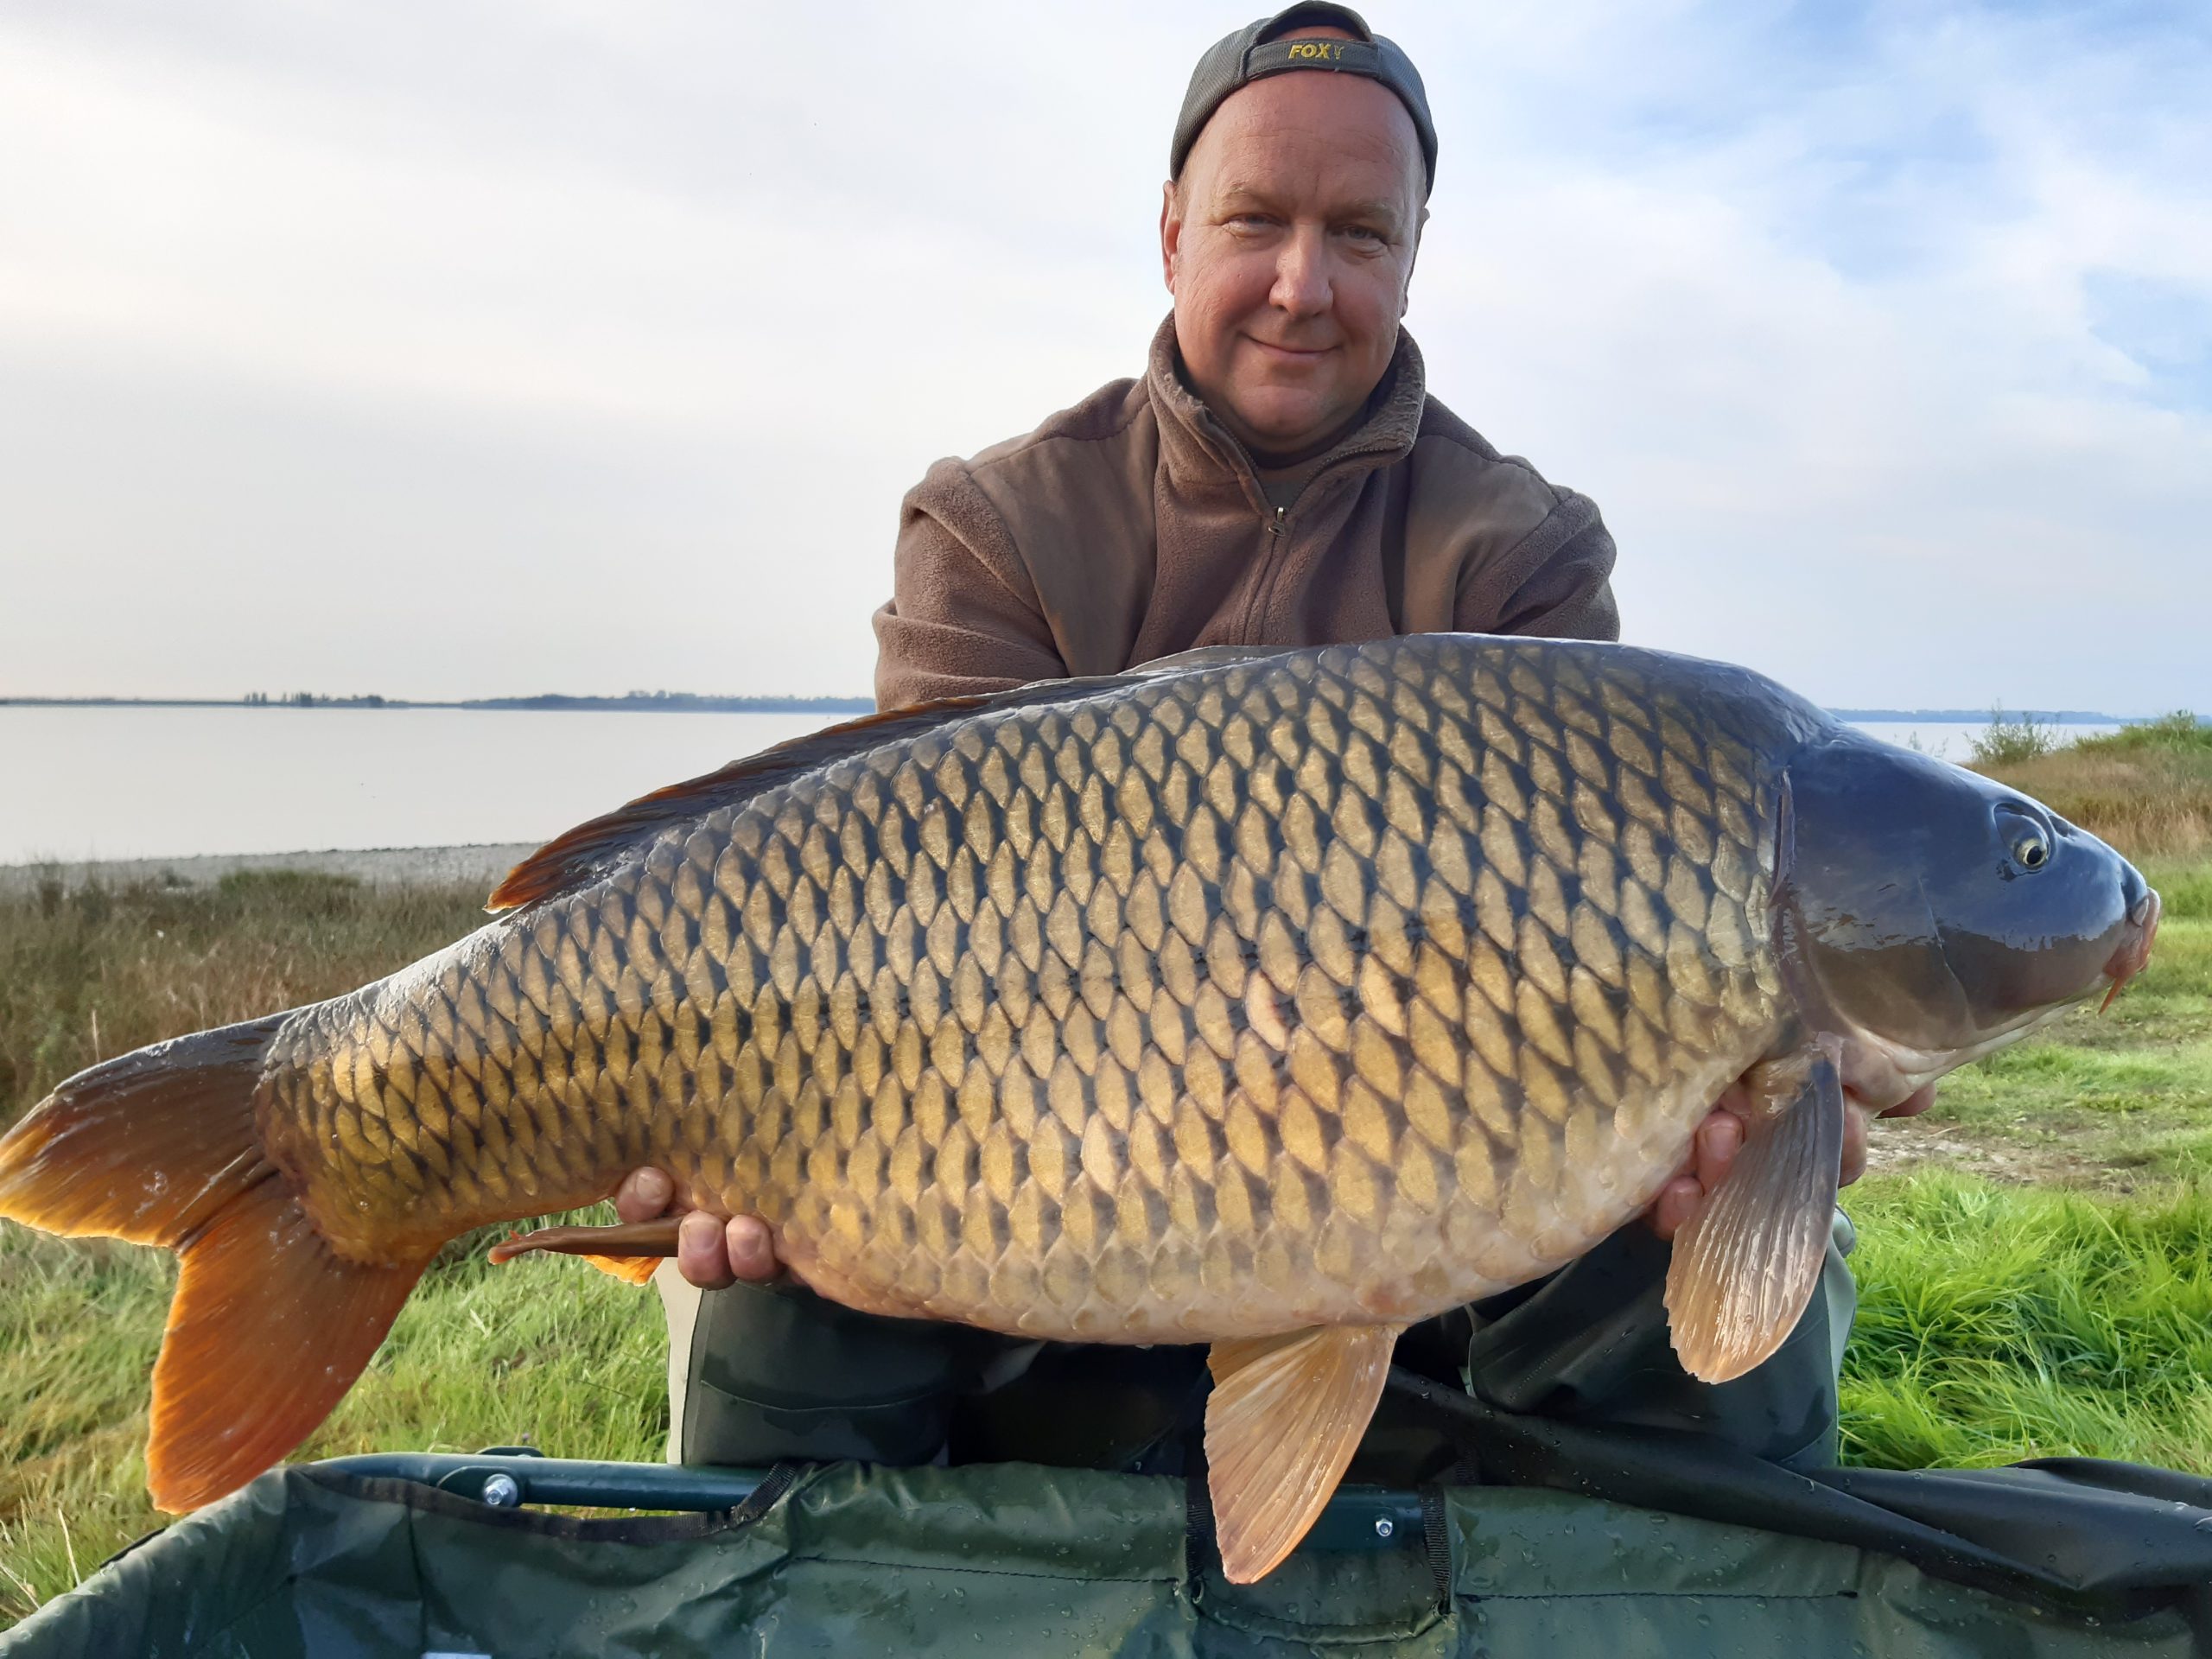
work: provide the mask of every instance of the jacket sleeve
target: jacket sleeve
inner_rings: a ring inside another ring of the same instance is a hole
[[[1001,521],[958,461],[939,461],[904,501],[894,562],[894,594],[873,618],[880,650],[874,684],[878,708],[885,710],[947,696],[995,691],[1067,674],[1027,571]]]
[[[1571,491],[1560,490],[1555,508],[1531,531],[1505,563],[1514,569],[1515,581],[1501,600],[1493,589],[1471,584],[1460,589],[1454,624],[1464,631],[1608,641],[1619,639],[1619,613],[1609,585],[1617,550],[1593,502]]]

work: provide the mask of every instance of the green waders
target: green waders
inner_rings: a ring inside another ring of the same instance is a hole
[[[681,1461],[765,1467],[786,1459],[905,1465],[1015,1460],[1076,1467],[1182,1473],[1187,1444],[1202,1418],[1206,1381],[1204,1348],[1040,1344],[939,1323],[891,1319],[855,1313],[794,1286],[741,1287],[700,1294],[684,1363],[681,1419],[671,1426],[671,1456]],[[1549,1279],[1408,1330],[1398,1345],[1398,1364],[1510,1410],[1577,1422],[1689,1429],[1788,1467],[1819,1467],[1834,1460],[1838,1369],[1856,1297],[1844,1255],[1853,1241],[1841,1213],[1819,1288],[1798,1328],[1771,1359],[1737,1382],[1711,1386],[1688,1377],[1674,1358],[1660,1299],[1669,1248],[1634,1224]],[[1432,1430],[1400,1420],[1387,1395],[1351,1472],[1355,1479],[1404,1484],[1446,1473],[1461,1456]]]

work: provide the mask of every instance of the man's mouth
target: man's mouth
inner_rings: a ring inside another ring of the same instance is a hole
[[[1247,335],[1250,342],[1262,348],[1264,353],[1287,361],[1311,362],[1326,354],[1332,347],[1284,345]]]

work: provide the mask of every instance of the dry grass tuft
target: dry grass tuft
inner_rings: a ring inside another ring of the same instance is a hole
[[[1977,769],[2042,801],[2068,819],[2097,835],[2132,858],[2196,856],[2212,849],[2212,729],[2185,713],[2041,753],[2020,753],[1976,764]]]
[[[4,1128],[76,1071],[148,1043],[325,999],[378,978],[481,925],[483,893],[474,889],[374,889],[343,877],[280,870],[235,874],[211,889],[139,884],[67,888],[56,879],[26,893],[0,893],[0,1128]]]

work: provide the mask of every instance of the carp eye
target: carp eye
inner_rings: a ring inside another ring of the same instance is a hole
[[[2024,871],[2034,872],[2044,868],[2050,860],[2052,850],[2049,839],[2039,829],[2024,826],[2015,832],[2009,849],[2013,861]]]

